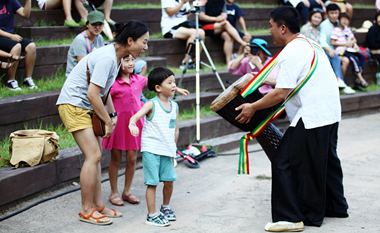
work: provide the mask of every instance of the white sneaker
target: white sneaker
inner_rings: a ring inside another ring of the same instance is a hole
[[[342,93],[347,94],[354,94],[355,92],[356,91],[351,88],[352,87],[346,86],[342,91]]]
[[[271,223],[267,223],[265,227],[266,232],[267,231],[274,232],[286,232],[293,231],[291,232],[303,231],[304,227],[304,225],[302,221],[297,223],[282,221],[278,221],[280,222]]]
[[[338,81],[338,86],[339,88],[343,88],[347,87],[347,86],[342,79],[339,78]]]
[[[8,82],[7,83],[6,85],[8,89],[14,91],[18,91],[23,90],[19,87],[18,82],[17,80],[12,80]]]

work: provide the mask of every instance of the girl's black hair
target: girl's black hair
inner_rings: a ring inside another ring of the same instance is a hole
[[[147,32],[149,31],[149,29],[146,24],[141,21],[137,20],[132,20],[127,23],[126,24],[122,23],[115,24],[114,31],[115,29],[116,35],[114,41],[122,45],[126,45],[127,43],[128,38],[130,37],[135,41]]]
[[[173,75],[174,77],[174,73],[172,71],[165,67],[156,67],[149,73],[148,78],[148,89],[151,91],[156,91],[155,88],[156,85],[161,85],[164,81],[164,80]]]

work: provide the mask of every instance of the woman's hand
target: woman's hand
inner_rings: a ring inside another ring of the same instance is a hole
[[[110,137],[114,129],[114,124],[113,126],[112,120],[110,121],[105,123],[105,135],[101,138],[106,138]]]
[[[176,89],[176,93],[178,93],[182,95],[185,95],[186,96],[190,94],[188,90],[177,87]]]
[[[113,129],[114,129],[117,123],[117,116],[115,116],[111,118],[112,126],[113,124]]]
[[[243,52],[245,57],[249,55],[251,50],[250,46],[246,46],[245,45],[244,50]]]
[[[22,37],[16,34],[12,34],[10,37],[10,39],[11,39],[15,41],[20,42],[22,41]]]

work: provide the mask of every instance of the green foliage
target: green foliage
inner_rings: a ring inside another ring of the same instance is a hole
[[[8,89],[8,88],[1,84],[0,89],[0,98],[19,95],[25,94],[42,92],[61,89],[66,79],[64,69],[60,69],[54,76],[50,77],[45,77],[38,80],[34,80],[36,85],[38,86],[38,89],[31,89],[23,87],[21,91],[13,91]]]
[[[259,175],[255,177],[258,179],[263,180],[268,179],[266,180],[271,180],[271,177],[270,176],[266,176],[264,173],[263,175]]]

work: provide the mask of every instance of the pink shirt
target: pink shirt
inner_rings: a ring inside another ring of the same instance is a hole
[[[230,61],[228,65],[228,68],[229,72],[235,75],[244,75],[248,73],[255,72],[259,72],[258,68],[253,69],[253,71],[249,65],[250,58],[248,57],[244,57],[237,68],[233,69],[231,67],[233,61]],[[269,85],[264,85],[260,87],[259,86],[259,91],[263,94],[265,94],[273,90],[273,87]],[[277,78],[278,70],[278,66],[276,65],[271,72],[268,77],[272,77]],[[268,57],[266,61],[263,63],[263,67],[264,66],[273,58],[269,57]]]
[[[252,70],[252,69],[249,65],[249,61],[252,60],[248,57],[246,57],[240,62],[239,66],[234,69],[231,68],[232,62],[231,60],[228,64],[228,72],[229,70],[231,74],[240,75],[244,75],[253,72],[259,72],[259,70],[256,66],[256,68]],[[266,94],[272,90],[273,90],[273,87],[269,85],[264,85],[260,87],[259,86],[259,90],[262,94]],[[271,72],[268,77],[270,77],[277,78],[278,70],[278,66],[276,65]],[[264,63],[263,66],[264,66],[273,58],[269,57],[268,58]]]
[[[136,124],[140,130],[140,134],[137,138],[131,135],[128,127],[130,118],[141,109],[140,99],[142,91],[146,84],[147,78],[141,76],[136,74],[137,75],[130,75],[130,82],[128,83],[120,77],[116,78],[110,93],[112,97],[113,102],[118,119],[114,130],[112,134],[109,138],[102,139],[102,148],[110,150],[110,149],[129,150],[137,150],[141,148],[141,132],[143,125],[143,118],[140,119]]]

